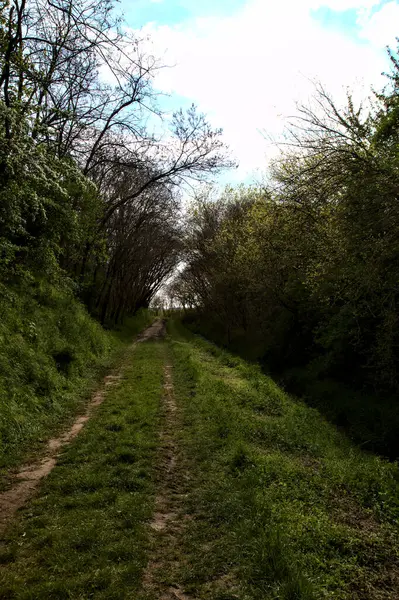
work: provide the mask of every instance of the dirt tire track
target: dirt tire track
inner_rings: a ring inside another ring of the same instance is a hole
[[[176,439],[175,433],[179,425],[178,411],[174,395],[172,372],[173,366],[167,361],[164,368],[163,425],[160,436],[160,454],[157,471],[157,485],[158,489],[155,504],[155,511],[150,526],[152,531],[151,536],[152,555],[144,573],[142,586],[143,594],[140,598],[155,598],[159,600],[196,600],[191,596],[186,594],[178,582],[168,583],[164,581],[163,573],[173,574],[176,563],[174,550],[178,547],[184,527],[184,522],[188,517],[184,510],[184,503],[187,496],[182,475],[181,457]]]
[[[94,394],[89,402],[83,415],[78,416],[71,427],[59,436],[49,440],[46,446],[43,457],[39,460],[23,466],[13,477],[12,488],[0,493],[0,534],[2,534],[12,519],[18,509],[22,508],[33,495],[43,478],[47,476],[56,465],[59,456],[63,448],[74,440],[92,416],[94,411],[105,399],[107,388],[118,384],[123,377],[124,364],[131,356],[136,344],[151,339],[158,338],[163,335],[164,327],[164,321],[156,320],[153,324],[142,332],[126,352],[127,358],[120,368],[119,373],[106,376],[101,386]]]

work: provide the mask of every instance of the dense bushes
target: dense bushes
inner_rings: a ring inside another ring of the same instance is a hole
[[[302,107],[290,149],[275,161],[268,187],[228,189],[222,197],[211,202],[199,201],[192,209],[186,236],[185,268],[171,287],[171,294],[183,307],[196,309],[197,329],[250,358],[262,360],[272,371],[280,374],[290,369],[290,383],[308,395],[310,380],[338,381],[350,388],[367,391],[366,397],[384,397],[366,411],[345,392],[346,407],[332,394],[328,403],[321,397],[324,408],[343,426],[349,425],[352,435],[362,429],[361,441],[369,447],[396,456],[399,449],[394,441],[393,429],[399,421],[397,403],[392,399],[399,389],[399,285],[399,235],[398,174],[399,158],[397,137],[398,117],[397,65],[394,61],[393,85],[376,99],[367,114],[355,109],[350,96],[346,108],[339,110],[322,88],[318,90],[316,109]],[[304,368],[306,373],[298,378],[298,368]]]

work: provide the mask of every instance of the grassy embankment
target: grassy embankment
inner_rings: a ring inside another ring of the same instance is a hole
[[[310,362],[306,352],[302,357],[296,352],[291,354],[288,364],[281,356],[281,348],[266,343],[261,331],[246,333],[238,328],[231,331],[229,340],[223,327],[210,315],[199,316],[193,311],[185,315],[185,325],[194,333],[199,334],[247,360],[261,363],[268,372],[290,393],[301,398],[310,406],[316,408],[332,423],[340,428],[355,443],[363,448],[394,460],[399,458],[399,438],[397,434],[399,427],[399,405],[395,394],[373,390],[369,385],[365,390],[354,384],[350,367],[335,371],[334,375],[328,372],[328,358],[321,348],[314,355]]]
[[[165,589],[176,582],[198,600],[306,600],[323,598],[345,600],[396,600],[399,578],[398,505],[399,489],[397,465],[360,451],[313,409],[290,398],[257,368],[193,335],[173,321],[169,324],[177,413],[180,465],[175,475],[184,479],[187,518],[165,535],[175,536],[172,558],[164,575]],[[149,557],[149,523],[154,505],[153,473],[160,425],[160,407],[165,342],[138,344],[121,385],[111,390],[102,406],[64,455],[43,486],[40,496],[24,510],[1,553],[0,596],[11,599],[121,599],[141,597],[139,589],[142,570]]]
[[[9,535],[0,555],[0,597],[6,599],[81,599],[91,598],[111,600],[134,598],[135,590],[139,587],[143,568],[146,562],[147,533],[145,524],[152,514],[154,493],[151,473],[154,467],[159,421],[159,406],[162,390],[164,351],[162,342],[147,342],[136,346],[123,371],[124,377],[118,386],[110,389],[104,402],[75,441],[62,455],[56,467],[43,484],[40,495],[25,509]]]
[[[143,311],[118,331],[106,331],[90,317],[84,307],[67,290],[40,283],[15,290],[1,286],[0,306],[0,471],[20,462],[27,450],[38,449],[41,442],[74,415],[98,381],[102,373],[116,363],[135,334],[149,324],[151,316]]]
[[[313,409],[289,397],[256,367],[195,336],[172,321],[173,347],[175,366],[175,392],[184,412],[183,444],[190,461],[193,480],[189,505],[193,518],[189,523],[182,545],[182,577],[195,598],[230,599],[308,599],[319,598],[354,599],[396,599],[399,586],[399,544],[398,540],[399,482],[397,465],[360,451]]]

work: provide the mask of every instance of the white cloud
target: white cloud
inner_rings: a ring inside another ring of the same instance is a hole
[[[360,18],[359,23],[362,27],[361,35],[370,42],[377,47],[383,47],[387,45],[394,46],[395,44],[395,37],[399,35],[399,5],[396,1],[392,1],[383,5],[380,10],[365,18]]]
[[[274,136],[282,132],[283,117],[294,113],[296,101],[306,102],[313,92],[311,80],[319,79],[336,98],[343,98],[347,86],[353,87],[360,97],[368,94],[370,84],[382,85],[380,74],[386,65],[384,54],[378,49],[392,40],[382,40],[386,28],[390,32],[387,24],[392,18],[398,24],[398,4],[392,2],[373,14],[369,10],[377,3],[372,0],[282,0],[275,2],[260,0],[250,0],[240,11],[227,18],[204,18],[174,26],[147,25],[145,31],[151,32],[157,55],[165,52],[166,62],[177,66],[161,71],[156,84],[160,88],[192,100],[208,114],[213,124],[224,128],[225,137],[240,162],[238,177],[243,178],[254,169],[264,167],[266,163],[265,154],[270,156],[271,150],[259,131],[264,130]],[[325,28],[312,19],[308,9],[326,5],[334,9],[357,8],[365,42],[361,43]]]
[[[317,8],[321,6],[326,6],[331,9],[337,11],[343,11],[353,9],[370,10],[375,6],[379,4],[380,0],[317,0],[312,1],[313,8]]]

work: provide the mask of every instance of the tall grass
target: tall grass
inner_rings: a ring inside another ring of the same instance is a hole
[[[142,312],[120,331],[106,331],[90,317],[83,305],[77,301],[69,290],[38,282],[34,285],[13,289],[2,286],[0,304],[0,468],[11,465],[20,459],[22,453],[30,445],[41,441],[59,424],[75,411],[88,394],[101,373],[139,330],[147,325],[151,319],[148,313]]]

